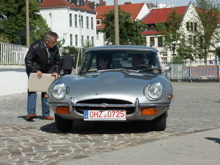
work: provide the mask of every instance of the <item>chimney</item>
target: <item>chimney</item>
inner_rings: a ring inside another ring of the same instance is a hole
[[[125,2],[124,4],[126,5],[127,4],[133,4],[130,2]]]
[[[106,6],[106,1],[100,0],[99,0],[99,4],[102,6]]]
[[[90,4],[89,0],[85,0],[84,4],[86,5],[84,6],[88,6],[89,2]]]

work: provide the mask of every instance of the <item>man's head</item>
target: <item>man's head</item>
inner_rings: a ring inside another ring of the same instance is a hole
[[[133,55],[132,58],[132,65],[133,67],[138,66],[138,65],[143,64],[144,60],[143,59],[143,55]]]
[[[109,68],[112,61],[110,56],[99,56],[98,60],[99,68],[102,69],[108,69]]]
[[[69,54],[69,49],[65,49],[64,53],[65,51],[65,54]]]
[[[57,38],[58,40],[58,36],[55,32],[49,31],[45,34],[44,38],[45,44],[46,42],[47,47],[52,49],[56,44]]]

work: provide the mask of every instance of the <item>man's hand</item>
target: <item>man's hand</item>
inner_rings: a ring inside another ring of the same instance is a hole
[[[39,80],[42,76],[42,72],[41,71],[37,71],[37,76]]]
[[[55,77],[55,79],[58,79],[59,75],[59,74],[55,72],[52,74],[50,75]]]

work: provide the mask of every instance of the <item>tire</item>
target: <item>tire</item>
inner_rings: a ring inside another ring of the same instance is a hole
[[[56,114],[55,115],[55,121],[57,129],[62,132],[66,132],[71,130],[73,124],[73,120],[67,120],[62,118]]]
[[[153,120],[152,121],[152,127],[153,131],[164,131],[166,128],[166,124],[167,112],[164,113],[160,116]]]

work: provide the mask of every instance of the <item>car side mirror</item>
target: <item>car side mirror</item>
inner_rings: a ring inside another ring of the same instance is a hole
[[[168,67],[165,67],[164,71],[166,72],[170,72],[171,71],[171,67],[170,66],[166,66]]]

